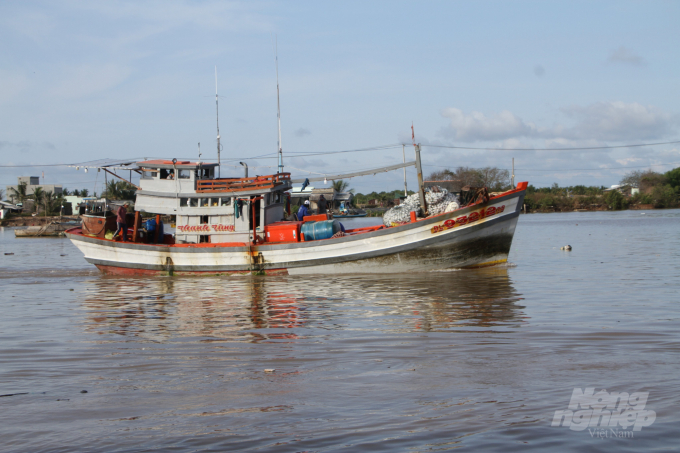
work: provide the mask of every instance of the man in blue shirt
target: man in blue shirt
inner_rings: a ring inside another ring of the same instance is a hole
[[[309,216],[311,214],[309,208],[310,204],[309,200],[305,200],[303,205],[302,205],[298,211],[297,216],[299,221],[303,221],[303,217],[305,216]]]

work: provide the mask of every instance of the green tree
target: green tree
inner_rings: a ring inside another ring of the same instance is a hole
[[[659,173],[649,170],[642,174],[639,187],[642,192],[647,192],[658,186],[663,186],[666,182],[665,176]]]
[[[79,195],[84,198],[89,196],[89,192],[88,189],[82,189]]]
[[[348,190],[349,185],[349,181],[341,180],[332,180],[332,185],[335,191],[340,192],[353,192],[354,190],[355,189],[350,189]]]
[[[667,185],[653,187],[651,194],[650,194],[655,208],[672,208],[678,206],[678,195],[671,185]]]
[[[0,189],[0,199],[1,201],[4,197],[4,190],[2,189]]]
[[[11,193],[8,194],[13,202],[17,202],[24,203],[28,197],[27,190],[27,185],[24,181],[15,188],[14,187],[10,188]],[[18,201],[15,201],[15,197],[16,199]]]
[[[667,179],[668,184],[676,190],[680,188],[680,167],[678,167],[674,169],[665,173],[666,181]]]
[[[37,213],[39,209],[39,207],[43,202],[44,197],[45,193],[44,189],[41,187],[36,187],[33,191],[32,197],[35,202],[35,209]]]
[[[136,191],[136,187],[132,185],[125,181],[112,181],[107,182],[106,188],[102,195],[104,197],[115,200],[121,200],[130,199],[134,198]]]
[[[56,199],[52,191],[45,191],[43,195],[43,203],[45,210],[45,216],[49,215],[52,210],[53,212],[53,204]]]
[[[620,210],[628,208],[629,201],[617,190],[612,190],[606,194],[604,199],[607,205],[608,209],[613,210]]]

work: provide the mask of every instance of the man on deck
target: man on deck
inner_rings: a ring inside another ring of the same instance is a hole
[[[129,206],[129,202],[125,202],[117,211],[117,229],[112,238],[115,239],[121,230],[123,231],[122,239],[123,243],[127,241],[127,230],[128,230],[126,222],[127,209],[125,209]]]
[[[318,214],[326,214],[327,212],[327,202],[324,196],[325,195],[320,195],[320,198],[317,204],[318,204]]]
[[[302,221],[304,216],[308,216],[311,214],[309,208],[310,203],[309,200],[305,200],[303,205],[300,208],[297,213],[298,221]]]

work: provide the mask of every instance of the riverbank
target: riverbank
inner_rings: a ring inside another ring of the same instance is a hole
[[[57,222],[79,222],[80,218],[77,216],[15,216],[0,221],[0,226],[5,227],[37,226],[42,226],[56,221]]]

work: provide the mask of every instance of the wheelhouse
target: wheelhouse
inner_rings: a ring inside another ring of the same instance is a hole
[[[149,160],[137,163],[141,176],[135,208],[139,212],[176,216],[175,244],[207,243],[241,243],[257,241],[257,236],[264,237],[265,226],[285,219],[288,194],[292,187],[289,173],[243,178],[214,178],[217,164],[185,161]]]

